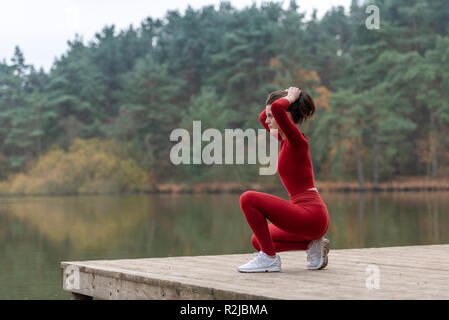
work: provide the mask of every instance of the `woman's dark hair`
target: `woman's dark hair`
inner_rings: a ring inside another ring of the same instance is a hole
[[[290,112],[292,116],[293,122],[296,124],[300,123],[301,124],[313,115],[315,111],[315,105],[313,100],[311,96],[306,92],[301,90],[299,98],[288,107],[286,111]],[[266,101],[266,105],[271,105],[272,103],[280,98],[287,96],[287,91],[283,90],[278,90],[271,92],[268,96]]]

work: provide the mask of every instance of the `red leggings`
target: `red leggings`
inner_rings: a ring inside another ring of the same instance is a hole
[[[307,190],[293,196],[290,201],[268,194],[254,191],[247,191],[242,194],[240,198],[240,205],[248,223],[254,234],[251,240],[252,244],[257,251],[262,251],[268,255],[275,255],[276,252],[294,250],[306,250],[311,240],[319,239],[326,233],[329,223],[329,217],[327,208],[319,193],[314,190]],[[267,224],[266,218],[271,221],[271,224]]]

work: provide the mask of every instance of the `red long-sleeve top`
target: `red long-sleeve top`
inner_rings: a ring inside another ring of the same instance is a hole
[[[285,135],[284,140],[279,133],[278,138],[281,146],[278,157],[277,170],[281,180],[288,193],[290,198],[298,193],[315,187],[313,171],[308,141],[305,135],[300,131],[296,125],[288,116],[286,110],[290,104],[289,100],[285,98],[280,98],[272,103],[271,108],[271,112],[279,127]],[[267,118],[265,108],[258,117],[263,126],[269,131],[271,130],[265,122]]]

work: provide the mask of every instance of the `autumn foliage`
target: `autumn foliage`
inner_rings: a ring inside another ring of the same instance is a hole
[[[51,194],[87,194],[137,192],[148,190],[149,174],[132,159],[128,157],[125,150],[113,141],[93,138],[88,140],[76,139],[67,152],[57,148],[52,149],[38,160],[34,167],[26,173],[20,173],[11,177],[9,181],[0,185],[0,192],[4,194],[21,194],[28,195]]]

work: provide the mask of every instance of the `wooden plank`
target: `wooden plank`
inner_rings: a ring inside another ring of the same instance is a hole
[[[449,245],[434,245],[430,246],[411,246],[380,248],[330,250],[329,265],[325,270],[306,270],[306,256],[304,251],[281,252],[282,270],[277,273],[238,273],[236,267],[252,259],[255,254],[242,254],[131,259],[61,262],[63,289],[81,295],[105,299],[270,299],[449,299],[449,260],[448,255]],[[369,264],[379,267],[379,289],[368,289],[366,283],[369,274],[366,269]],[[74,288],[69,281],[70,274],[65,271],[76,269],[79,274],[79,287]]]
[[[182,268],[185,273],[192,274],[191,279],[219,279],[224,282],[232,281],[235,276],[233,273],[224,273],[222,269],[217,273],[215,269],[211,269],[209,264],[193,265],[194,264],[183,263]],[[337,282],[346,277],[351,277],[356,272],[362,273],[361,284],[367,276],[363,272],[365,271],[367,264],[360,264],[354,268],[351,266],[336,269],[330,277],[325,273],[320,273],[318,279],[314,279],[314,282],[324,281],[328,283]],[[384,278],[391,273],[394,273],[395,277],[409,281],[420,278],[422,274],[423,270],[403,270],[402,267],[386,266],[379,266],[382,278]],[[156,265],[153,263],[148,265],[140,261],[141,264],[133,263],[132,269],[142,271],[149,269],[156,270],[161,274],[168,275],[174,275],[181,270],[173,269],[168,273],[164,264]],[[426,280],[434,280],[438,282],[435,286],[444,285],[444,280],[449,281],[449,273],[437,272],[427,275]],[[292,277],[298,277],[297,272],[298,268],[284,268],[282,273],[286,273],[280,279],[276,279],[276,277],[272,277],[273,281],[278,281],[285,280],[290,281]],[[389,280],[389,285],[398,285],[395,278]],[[246,285],[245,278],[238,283],[241,285]],[[313,271],[306,270],[307,274],[306,276],[309,277]],[[114,266],[114,262],[109,262],[108,266]],[[204,265],[208,266],[205,269]]]

